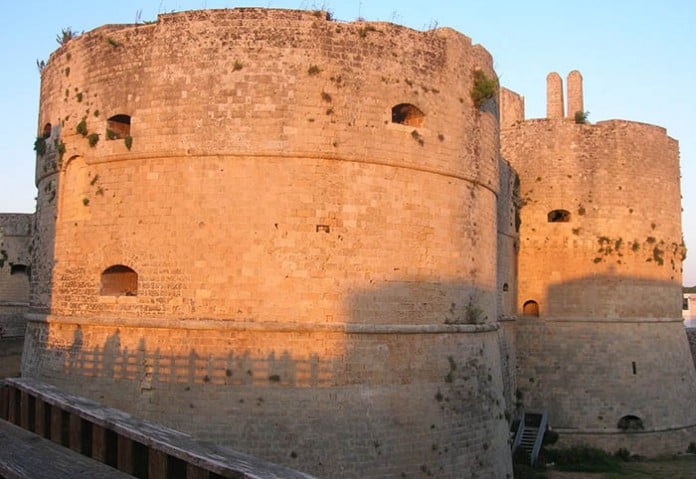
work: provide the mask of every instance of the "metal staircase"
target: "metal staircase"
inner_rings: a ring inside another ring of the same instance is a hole
[[[547,426],[548,420],[547,414],[544,410],[540,412],[527,412],[523,414],[516,432],[514,441],[512,447],[512,454],[514,455],[517,449],[521,448],[529,458],[530,465],[534,466],[537,460]]]

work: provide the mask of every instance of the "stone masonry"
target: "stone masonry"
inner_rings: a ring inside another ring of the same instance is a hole
[[[38,198],[33,230],[28,322],[21,373],[155,421],[324,478],[388,477],[511,478],[509,422],[524,409],[546,409],[563,443],[583,442],[645,454],[682,451],[696,436],[696,375],[680,316],[681,263],[686,250],[681,239],[678,145],[661,127],[620,120],[578,125],[574,112],[584,110],[581,73],[568,74],[567,108],[560,75],[548,75],[547,119],[525,120],[523,97],[506,89],[477,105],[473,98],[477,80],[496,78],[490,55],[464,35],[446,28],[422,32],[383,22],[333,22],[325,12],[241,8],[164,14],[148,25],[107,25],[74,38],[52,54],[42,74],[38,136],[47,149],[37,157]]]
[[[53,53],[43,72],[39,123],[48,149],[37,162],[39,235],[46,239],[35,247],[36,283],[22,373],[165,424],[322,477],[505,477],[511,473],[506,402],[513,379],[501,369],[512,363],[509,335],[499,330],[497,278],[499,143],[497,101],[475,106],[470,95],[476,70],[494,79],[490,54],[450,28],[419,32],[387,23],[340,23],[328,20],[324,12],[235,9],[162,14],[153,25],[106,26],[80,36]],[[513,252],[511,232],[501,240]]]
[[[691,404],[696,392],[696,376],[681,318],[681,265],[685,252],[681,234],[678,145],[661,127],[620,120],[603,121],[592,125],[575,122],[573,111],[582,111],[581,75],[573,71],[568,78],[568,117],[520,121],[513,110],[510,118],[503,112],[501,140],[503,154],[520,176],[521,219],[517,309],[522,314],[516,323],[517,386],[524,408],[549,410],[552,427],[561,433],[561,443],[590,442],[613,451],[622,447],[639,454],[683,451],[696,433],[696,412]],[[549,103],[558,99],[558,83],[549,88]],[[630,420],[636,427],[624,428]]]

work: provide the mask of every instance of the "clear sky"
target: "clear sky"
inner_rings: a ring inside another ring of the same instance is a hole
[[[502,0],[495,1],[439,0],[422,1],[404,0],[264,0],[247,2],[227,0],[120,0],[114,3],[95,0],[26,0],[21,2],[3,2],[4,23],[0,33],[0,63],[4,70],[0,78],[0,110],[4,115],[4,154],[0,156],[0,212],[33,212],[35,201],[33,142],[37,134],[39,82],[36,60],[45,60],[58,46],[55,39],[60,30],[69,26],[76,31],[87,31],[107,23],[134,23],[139,11],[141,20],[154,20],[158,13],[206,8],[230,8],[248,6],[279,8],[327,9],[339,20],[350,21],[358,19],[389,21],[418,29],[447,26],[462,32],[484,47],[493,55],[495,67],[503,85],[525,96],[527,118],[545,117],[545,78],[550,71],[557,71],[564,79],[569,71],[577,69],[583,74],[585,107],[591,122],[617,118],[656,124],[666,128],[670,136],[679,140],[681,153],[684,238],[690,251],[684,269],[684,284],[696,286],[696,2],[692,0]]]

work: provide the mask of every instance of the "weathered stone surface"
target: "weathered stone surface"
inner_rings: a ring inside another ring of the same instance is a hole
[[[476,109],[470,96],[475,69],[494,77],[490,54],[450,28],[421,32],[385,23],[336,23],[315,12],[237,9],[163,14],[155,25],[103,27],[76,38],[53,53],[42,75],[40,125],[50,124],[49,151],[38,160],[40,242],[35,253],[38,271],[22,373],[188,432],[324,477],[394,477],[427,473],[440,477],[504,477],[511,472],[501,366],[507,341],[498,331],[497,245],[498,241],[499,131],[496,99]],[[129,117],[129,126],[110,124],[116,114]],[[114,294],[121,279],[128,294]],[[87,139],[100,134],[94,147]]]

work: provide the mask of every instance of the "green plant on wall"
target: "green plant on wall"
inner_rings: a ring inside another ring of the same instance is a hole
[[[90,147],[94,147],[98,142],[99,140],[99,134],[95,133],[92,133],[87,136],[87,139]]]
[[[56,36],[56,40],[59,45],[64,45],[74,38],[78,36],[78,33],[72,30],[70,26],[66,28],[62,29],[60,33]]]
[[[590,112],[588,111],[576,111],[574,114],[574,120],[576,124],[586,124],[588,123],[588,119]]]
[[[132,136],[128,135],[127,134],[124,138],[124,143],[126,147],[130,152],[131,149],[133,140]]]
[[[59,165],[62,163],[63,157],[66,151],[66,144],[58,139],[54,139],[54,145],[59,157],[58,159]]]
[[[44,155],[46,152],[47,147],[45,139],[42,135],[41,137],[36,137],[36,139],[34,143],[34,151],[40,156]]]
[[[487,101],[491,99],[497,94],[499,85],[497,78],[489,78],[482,70],[478,69],[473,71],[473,85],[470,94],[475,107],[480,109]]]
[[[480,324],[484,322],[487,318],[482,309],[473,303],[473,299],[470,298],[465,310],[466,322],[470,324]]]
[[[76,128],[76,132],[84,137],[87,136],[88,133],[86,120],[84,118],[77,124]]]

